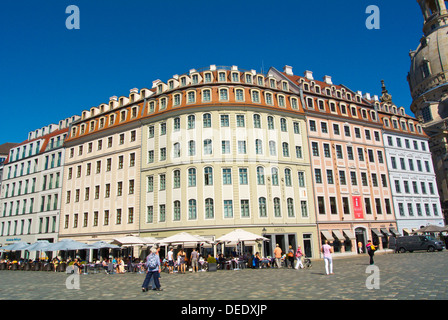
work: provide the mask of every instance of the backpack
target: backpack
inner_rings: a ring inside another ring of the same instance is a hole
[[[158,258],[156,254],[152,253],[148,256],[148,258],[146,264],[146,265],[148,269],[153,269],[157,268],[158,264]]]

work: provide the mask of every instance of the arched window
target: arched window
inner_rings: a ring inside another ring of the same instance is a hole
[[[197,218],[197,214],[196,201],[195,199],[190,199],[189,201],[189,205],[188,209],[189,213],[188,216],[189,220],[195,220]]]
[[[203,127],[206,128],[210,128],[211,126],[211,114],[207,113],[203,115]]]
[[[213,185],[213,171],[212,167],[207,167],[205,168],[204,169],[204,185],[209,186]]]
[[[257,184],[259,185],[263,185],[265,184],[264,173],[264,168],[262,167],[257,167]]]
[[[180,221],[181,219],[181,205],[180,201],[176,200],[173,204],[173,220],[176,221]]]
[[[259,216],[261,217],[265,217],[267,216],[266,203],[266,198],[264,197],[260,197],[259,200]]]
[[[196,185],[196,169],[194,168],[189,168],[188,171],[188,186],[191,187],[195,187]]]
[[[277,217],[281,217],[281,208],[280,199],[277,197],[275,197],[274,200],[274,216]]]

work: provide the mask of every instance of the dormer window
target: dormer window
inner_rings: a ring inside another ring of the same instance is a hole
[[[204,74],[205,78],[205,82],[207,83],[210,83],[212,80],[211,73],[206,73]]]
[[[120,120],[121,122],[126,120],[126,111],[121,111],[120,116]]]
[[[278,105],[281,107],[285,107],[285,97],[282,95],[278,95]]]
[[[198,82],[198,75],[196,74],[192,76],[192,84],[198,84],[199,80]]]
[[[309,97],[308,97],[306,101],[307,101],[307,107],[310,108],[314,108],[313,99]]]
[[[305,91],[309,91],[309,84],[305,83],[304,82],[303,87]]]
[[[259,86],[263,86],[264,85],[264,81],[262,76],[258,76],[257,78],[258,84]]]
[[[170,90],[174,89],[174,81],[172,80],[168,82],[168,85]]]
[[[288,83],[285,81],[283,81],[282,84],[282,90],[284,91],[288,91]]]
[[[252,84],[252,75],[248,74],[246,74],[245,78],[245,82],[249,84]]]
[[[232,74],[232,81],[235,82],[239,82],[239,74],[235,72],[233,73]]]
[[[272,88],[276,88],[276,83],[274,79],[270,79],[270,87]]]
[[[266,104],[272,105],[273,104],[272,95],[271,93],[267,93],[265,94]]]
[[[224,72],[219,72],[218,77],[219,81],[221,82],[225,82],[226,80],[226,73]]]
[[[319,94],[321,93],[321,90],[319,86],[315,86],[315,92]]]
[[[181,86],[185,86],[186,84],[186,77],[182,77],[181,80]]]
[[[298,109],[298,102],[297,98],[291,98],[291,107],[294,109]]]

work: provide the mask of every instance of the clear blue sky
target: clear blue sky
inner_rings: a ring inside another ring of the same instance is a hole
[[[1,2],[0,17],[0,144],[7,142],[20,142],[26,140],[28,132],[76,114],[107,101],[111,95],[129,95],[129,89],[151,87],[153,79],[165,81],[175,74],[187,73],[191,68],[201,68],[211,65],[236,65],[244,69],[266,70],[272,66],[280,70],[286,65],[292,66],[295,74],[302,75],[305,70],[313,71],[315,79],[321,80],[324,75],[331,75],[335,84],[344,84],[353,90],[381,95],[381,79],[384,79],[395,103],[408,109],[411,99],[406,78],[410,65],[409,50],[417,47],[421,36],[423,19],[417,2],[406,0],[352,0],[338,1],[330,0],[312,1],[290,0],[273,1],[257,0],[194,0],[190,1],[142,0],[18,0]],[[365,12],[368,5],[377,5],[380,10],[380,30],[369,30],[364,26],[368,16]],[[68,30],[65,23],[69,15],[65,13],[68,5],[77,5],[80,11],[80,30]]]

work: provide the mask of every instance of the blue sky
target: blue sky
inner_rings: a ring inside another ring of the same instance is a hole
[[[174,75],[212,65],[236,65],[244,69],[267,70],[272,66],[282,71],[284,65],[292,65],[294,74],[302,75],[305,70],[313,71],[315,79],[321,80],[324,75],[331,75],[335,84],[343,84],[356,91],[381,95],[381,79],[384,79],[395,103],[409,110],[411,99],[406,78],[410,65],[409,50],[417,48],[422,32],[423,19],[417,2],[406,0],[347,0],[343,1],[325,0],[318,1],[280,0],[275,1],[229,0],[154,1],[150,0],[40,0],[5,0],[0,3],[0,144],[7,142],[20,142],[26,140],[28,132],[76,114],[108,101],[111,96],[129,95],[129,89],[151,87],[153,79],[165,81]],[[380,10],[380,30],[368,30],[364,24],[368,16],[366,7],[375,4]],[[80,11],[80,30],[68,30],[65,23],[69,15],[65,13],[68,5],[77,5]]]

